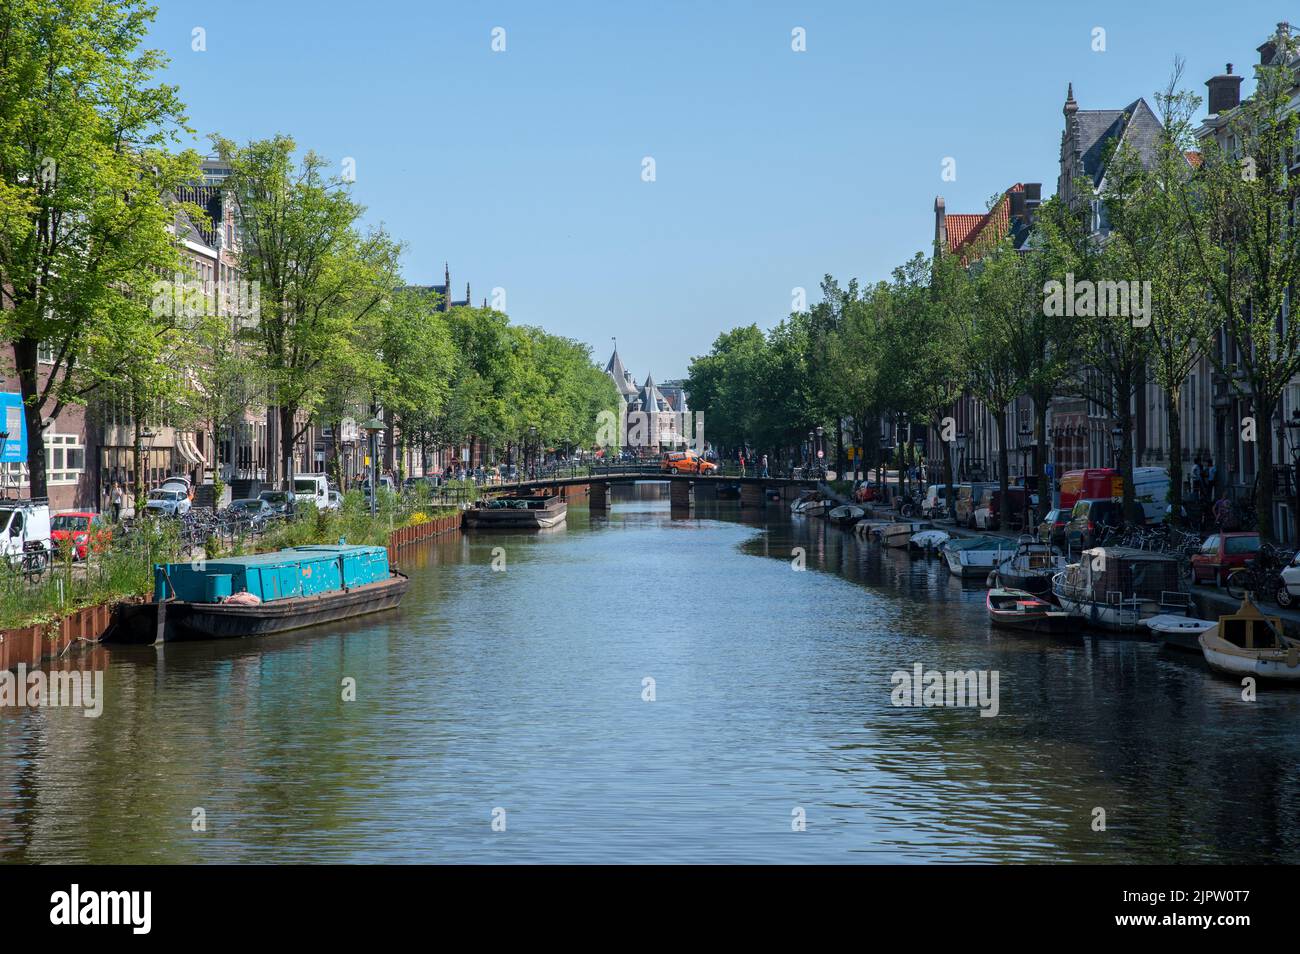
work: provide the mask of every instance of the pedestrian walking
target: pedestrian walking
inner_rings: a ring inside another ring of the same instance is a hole
[[[739,461],[740,475],[743,476],[745,475],[745,466],[746,462],[743,450],[739,455]]]
[[[114,523],[119,522],[124,500],[124,492],[121,484],[115,481],[111,493],[111,502],[113,518]]]
[[[761,456],[760,470],[761,468],[761,476],[765,478],[768,477],[769,469],[768,458],[766,454]]]

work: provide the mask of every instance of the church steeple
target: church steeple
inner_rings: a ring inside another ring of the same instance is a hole
[[[442,306],[442,311],[446,312],[450,310],[450,300],[451,290],[449,267],[449,263],[445,262],[444,267],[444,296]]]

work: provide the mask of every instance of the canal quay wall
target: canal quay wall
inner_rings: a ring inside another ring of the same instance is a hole
[[[63,656],[77,643],[97,644],[111,626],[122,599],[76,610],[59,619],[0,631],[0,671],[11,671],[23,666],[29,669],[38,667],[42,662]],[[401,550],[411,544],[422,542],[449,532],[459,532],[463,514],[455,512],[410,526],[396,529],[389,533],[387,547],[390,565],[399,562]],[[152,599],[151,594],[136,599]]]

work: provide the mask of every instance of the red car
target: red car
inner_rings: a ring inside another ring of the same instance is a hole
[[[56,514],[51,521],[51,538],[56,551],[65,546],[73,547],[74,557],[78,559],[85,559],[89,552],[100,553],[111,540],[112,530],[99,514],[86,511],[66,511]]]
[[[1192,582],[1224,583],[1230,570],[1243,566],[1259,552],[1261,543],[1259,534],[1255,532],[1225,532],[1211,535],[1203,543],[1201,549],[1190,557]]]

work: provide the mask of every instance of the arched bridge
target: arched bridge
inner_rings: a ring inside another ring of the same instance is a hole
[[[804,490],[818,486],[818,480],[810,477],[743,475],[721,471],[704,475],[663,471],[658,464],[597,467],[583,471],[557,472],[547,476],[492,486],[486,493],[530,491],[553,489],[567,497],[589,492],[591,510],[607,510],[609,506],[609,488],[612,483],[663,482],[670,484],[670,501],[673,509],[689,509],[693,495],[715,497],[720,489],[738,486],[741,507],[760,507],[766,505],[769,490],[777,490],[782,500],[792,500]]]

